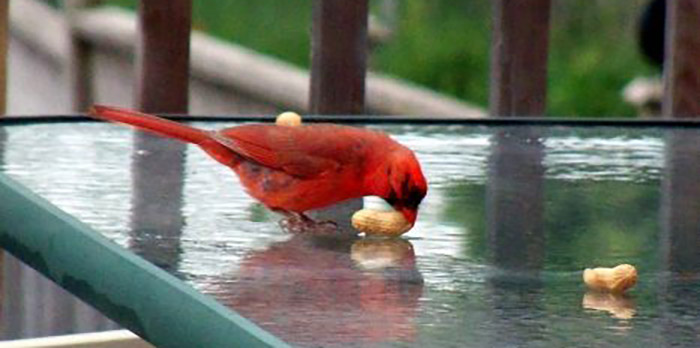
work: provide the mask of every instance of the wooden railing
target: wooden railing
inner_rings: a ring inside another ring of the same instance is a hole
[[[305,83],[310,87],[308,95],[295,88],[295,95],[307,99],[303,102],[291,99],[285,104],[299,106],[308,103],[311,113],[363,113],[377,100],[378,88],[373,88],[372,79],[366,74],[367,8],[364,2],[340,2],[316,0],[313,18],[311,75]],[[500,116],[539,116],[544,114],[547,89],[547,58],[549,47],[549,24],[551,0],[499,0],[493,2],[493,30],[491,56],[490,114]],[[186,101],[175,102],[187,99],[186,90],[187,62],[189,35],[190,1],[176,2],[153,0],[141,5],[140,16],[142,25],[137,54],[139,62],[137,84],[140,89],[137,106],[144,106],[148,103],[166,103],[168,109],[186,111]],[[666,83],[663,113],[668,117],[685,117],[700,114],[698,98],[700,81],[699,63],[700,49],[700,0],[668,1]],[[71,41],[74,92],[76,110],[84,111],[92,101],[90,59],[88,48],[100,34],[91,34],[79,22]],[[147,62],[158,58],[157,50],[171,58],[178,57],[182,62],[167,61],[168,70],[157,76]],[[480,115],[480,111],[450,106],[449,101],[424,110],[442,110],[453,115],[462,113],[466,118]],[[160,26],[168,29],[165,36],[153,43],[147,43]],[[395,98],[395,103],[407,103],[416,97]],[[168,45],[181,48],[179,53],[159,48]],[[67,0],[67,4],[79,5],[90,0]],[[166,79],[174,79],[179,75],[180,83],[165,83]],[[146,21],[149,12],[163,14]],[[382,107],[386,111],[401,112],[401,108]],[[393,100],[393,95],[383,93],[380,98]],[[222,71],[221,76],[243,73]],[[152,84],[157,84],[160,88],[146,88]],[[183,26],[178,32],[174,29],[177,24]],[[207,71],[208,76],[213,76],[216,72]]]
[[[543,116],[546,108],[547,82],[547,59],[549,47],[551,0],[495,0],[493,4],[493,30],[491,50],[490,114],[496,116]],[[313,8],[311,67],[309,102],[309,112],[327,114],[360,114],[366,112],[367,1],[315,0]],[[140,99],[137,106],[146,110],[173,110],[186,111],[186,101],[175,101],[186,98],[187,52],[189,32],[190,1],[153,0],[142,3],[139,10],[141,27],[139,46],[138,95]],[[700,0],[668,1],[667,22],[667,60],[665,78],[664,114],[668,117],[685,117],[700,114],[700,102],[697,97],[700,93],[700,35]],[[182,61],[170,62],[166,71],[157,74],[159,54]],[[147,103],[162,103],[165,108],[150,108]],[[159,26],[166,28],[160,38],[157,33]],[[161,88],[148,88],[155,83]],[[176,79],[181,82],[164,83]],[[169,46],[175,50],[163,49]]]
[[[546,67],[548,47],[550,0],[493,0],[494,20],[492,49],[490,114],[501,116],[535,116],[544,114],[547,78]],[[700,34],[700,0],[667,0],[666,36],[665,89],[663,104],[663,115],[667,117],[700,117]]]

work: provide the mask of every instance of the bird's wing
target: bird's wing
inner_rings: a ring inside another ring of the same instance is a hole
[[[283,171],[294,176],[304,178],[316,177],[325,173],[335,171],[345,164],[358,160],[362,155],[363,147],[368,138],[378,137],[375,132],[349,127],[330,125],[311,125],[295,127],[288,127],[272,125],[245,125],[222,130],[213,134],[215,140],[241,156],[267,167]]]

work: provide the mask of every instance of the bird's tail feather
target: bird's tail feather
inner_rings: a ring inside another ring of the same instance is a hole
[[[128,124],[137,128],[164,136],[195,144],[199,144],[203,141],[210,138],[209,132],[199,129],[177,122],[172,121],[152,115],[147,114],[123,108],[114,107],[99,105],[94,105],[90,110],[89,115],[98,119],[114,122]]]

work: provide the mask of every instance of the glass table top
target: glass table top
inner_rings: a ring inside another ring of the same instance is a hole
[[[318,236],[286,233],[277,225],[280,218],[246,195],[234,174],[197,148],[142,135],[124,127],[98,123],[22,124],[0,128],[0,170],[119,244],[155,263],[291,344],[306,347],[450,347],[531,346],[535,347],[672,345],[697,346],[700,341],[700,234],[700,128],[628,127],[429,125],[369,125],[384,130],[416,152],[430,186],[415,228],[399,239],[381,240],[350,236]],[[622,264],[636,265],[640,283],[623,297],[587,291],[580,277],[584,268]],[[364,206],[383,207],[380,198],[368,197]],[[218,128],[235,124],[193,123],[204,128]]]

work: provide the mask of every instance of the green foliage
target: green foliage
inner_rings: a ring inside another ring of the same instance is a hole
[[[622,87],[635,76],[655,74],[638,53],[636,43],[636,20],[646,0],[553,0],[549,69],[548,114],[562,116],[631,116],[635,111],[621,100]],[[371,69],[404,78],[473,103],[486,106],[488,102],[488,88],[491,21],[491,2],[487,0],[462,1],[440,0],[400,0],[395,34],[390,41],[374,50],[370,63]],[[218,0],[220,1],[193,1],[194,24],[195,28],[305,67],[309,66],[311,0]],[[135,0],[112,0],[111,3],[131,7],[135,5]],[[372,9],[381,19],[380,0],[371,0]]]
[[[249,47],[263,53],[283,59],[300,66],[309,66],[310,42],[309,38],[311,21],[311,2],[307,0],[258,0],[254,1],[234,0],[222,0],[218,1],[193,1],[193,28],[223,39]],[[108,0],[109,4],[135,9],[137,4],[137,0]]]
[[[554,2],[549,63],[549,114],[572,116],[612,116],[633,115],[635,111],[621,100],[621,89],[634,77],[640,75],[650,75],[655,73],[638,52],[636,39],[637,19],[647,1],[572,1],[560,0]]]
[[[252,48],[264,53],[279,57],[298,65],[308,66],[310,47],[309,37],[310,27],[311,2],[306,0],[277,0],[229,1],[195,1],[193,11],[194,26],[199,29]]]
[[[443,0],[434,1],[406,0],[402,4],[400,18],[395,38],[375,52],[373,67],[377,70],[404,78],[460,98],[483,105],[488,103],[488,95],[490,19],[489,14],[491,4],[487,1],[458,2]]]

